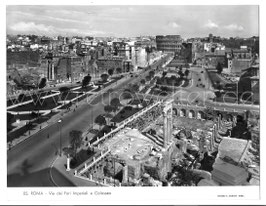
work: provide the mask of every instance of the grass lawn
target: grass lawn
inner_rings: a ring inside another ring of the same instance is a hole
[[[102,89],[98,87],[98,88],[93,91],[96,92],[97,92],[101,90]]]
[[[18,115],[14,115],[14,116],[9,123],[8,121],[7,124],[7,132],[8,132],[15,128],[16,127],[11,125],[14,123],[15,123],[17,119],[20,119],[20,121],[27,120],[33,120],[35,117],[36,119],[36,117],[30,114],[22,114]]]
[[[111,77],[111,79],[113,79],[117,81],[118,80],[123,78],[123,76],[118,76],[114,77]]]
[[[58,113],[54,112],[47,115],[43,116],[41,116],[39,120],[37,120],[33,121],[31,125],[26,125],[18,129],[13,132],[9,133],[7,136],[7,142],[8,142],[20,137],[26,133],[30,130],[31,130],[35,127],[37,126],[33,124],[35,123],[39,123],[39,124],[44,122],[46,121],[56,114]]]
[[[26,120],[30,120],[35,118],[37,117],[35,117],[30,114],[21,114],[17,115],[14,115],[14,118],[13,118],[11,123],[13,123],[17,120],[15,119]]]
[[[219,83],[224,85],[228,83],[225,79],[224,81],[224,78],[215,71],[208,71],[207,69],[207,72],[211,81],[212,81],[213,86],[216,90],[216,82],[221,82]]]
[[[80,92],[86,92],[90,91],[95,87],[90,86],[86,86],[88,87],[82,88],[75,90],[73,91]]]
[[[60,95],[58,95],[42,100],[41,100],[38,102],[39,104],[33,102],[25,105],[19,106],[15,108],[10,109],[10,111],[24,111],[41,110],[50,110],[62,104],[56,103],[61,100],[59,96]]]
[[[84,93],[72,93],[71,92],[64,94],[60,95],[62,100],[71,100],[83,94]]]
[[[189,80],[185,80],[184,85],[183,83],[182,87],[187,87],[189,84]]]
[[[24,102],[31,100],[35,98],[46,96],[51,94],[54,92],[48,91],[44,91],[46,92],[31,94],[33,95],[27,95],[23,97],[20,101],[17,99],[9,99],[7,102],[7,106],[12,106],[12,105]]]
[[[22,127],[9,134],[7,134],[7,142],[9,142],[15,139],[20,137],[26,133],[30,130],[31,130],[36,126],[32,125],[27,125],[26,127],[26,125]]]
[[[105,84],[103,84],[103,86],[104,88],[112,84],[118,80],[111,80],[111,81]]]

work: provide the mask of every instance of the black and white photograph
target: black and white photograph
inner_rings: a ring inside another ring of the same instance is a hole
[[[80,5],[48,4],[9,4],[5,4],[5,62],[2,66],[6,73],[2,80],[5,88],[6,108],[2,116],[6,115],[6,142],[1,143],[5,146],[6,159],[1,162],[7,166],[5,177],[7,190],[25,189],[22,195],[36,196],[43,195],[41,189],[82,188],[76,195],[97,195],[105,198],[112,193],[112,189],[144,188],[171,189],[190,188],[194,191],[233,188],[243,188],[248,191],[259,191],[261,184],[260,179],[260,90],[260,4],[232,5],[208,5],[144,4],[94,4]],[[216,194],[216,198],[239,198],[246,199],[242,193],[223,193]],[[92,192],[84,190],[86,188],[92,189],[101,188]],[[67,198],[67,191],[62,195]]]

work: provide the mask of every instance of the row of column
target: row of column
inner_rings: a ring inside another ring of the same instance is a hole
[[[202,119],[204,118],[203,115],[201,111],[197,111],[191,110],[193,111],[189,110],[184,110],[186,111],[179,109],[181,110],[177,110],[177,116],[183,117],[194,118],[198,119]],[[194,116],[193,114],[194,111]]]

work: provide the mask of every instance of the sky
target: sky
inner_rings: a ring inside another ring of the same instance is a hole
[[[126,5],[122,6],[94,6],[69,6],[65,5],[57,6],[40,5],[28,6],[13,6],[6,6],[6,28],[7,34],[31,34],[51,36],[59,36],[57,35],[70,36],[76,35],[83,36],[100,36],[132,37],[143,35],[157,35],[178,34],[185,38],[194,37],[202,37],[206,36],[210,33],[217,36],[228,37],[249,37],[259,35],[259,6],[246,6],[242,5],[232,6],[202,6],[189,6],[167,5],[163,6],[157,5],[135,6]]]

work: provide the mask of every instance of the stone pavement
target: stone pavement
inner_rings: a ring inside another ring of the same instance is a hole
[[[50,177],[52,181],[55,186],[60,187],[66,186],[66,182],[62,180],[65,178],[75,186],[84,187],[82,186],[88,187],[88,186],[92,187],[101,186],[96,183],[91,181],[87,181],[74,176],[74,170],[66,171],[66,164],[67,160],[66,156],[62,155],[61,157],[59,156],[58,155],[52,164],[51,163],[50,172]],[[63,179],[58,177],[55,172],[52,171],[57,170],[60,174],[61,175],[65,177]]]

